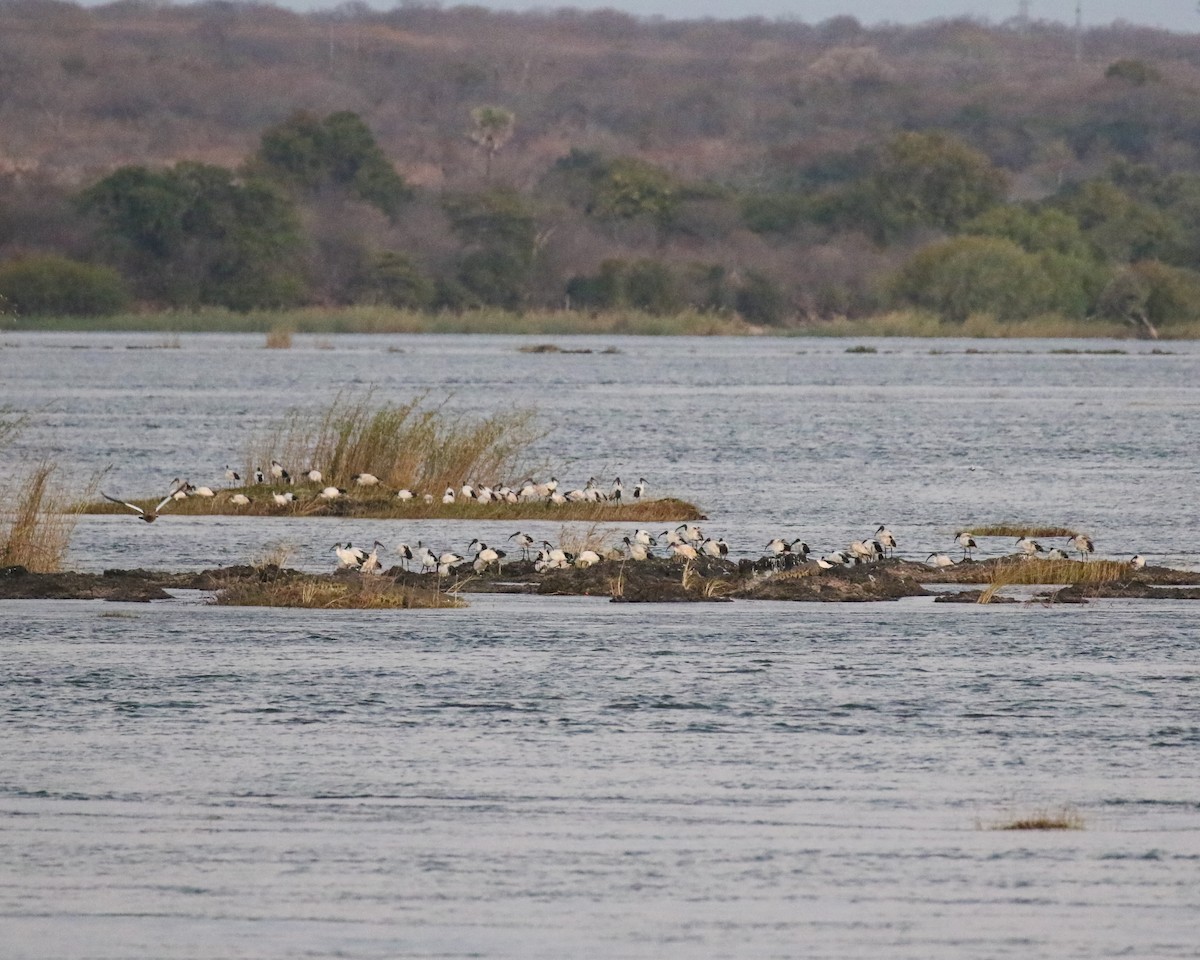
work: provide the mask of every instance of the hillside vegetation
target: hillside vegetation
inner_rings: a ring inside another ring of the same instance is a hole
[[[352,3],[315,15],[221,1],[174,7],[130,0],[89,8],[49,0],[0,2],[0,307],[23,324],[50,315],[106,315],[129,309],[262,309],[359,305],[426,311],[622,310],[661,316],[696,311],[778,326],[913,310],[952,326],[985,317],[1003,326],[1037,319],[1180,331],[1200,321],[1200,51],[1195,37],[1122,26],[1087,31],[1080,39],[1057,23],[988,25],[962,20],[867,29],[845,16],[817,24],[764,21],[644,21],[611,11],[514,13],[408,4],[383,13]]]

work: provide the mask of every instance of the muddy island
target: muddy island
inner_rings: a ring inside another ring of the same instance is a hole
[[[376,575],[347,570],[317,575],[269,564],[236,566],[193,572],[164,572],[144,570],[107,570],[102,573],[31,573],[21,566],[0,567],[0,599],[73,599],[142,602],[173,599],[173,591],[204,591],[218,604],[326,608],[392,608],[457,606],[471,593],[516,593],[549,596],[600,596],[622,603],[715,602],[766,600],[806,602],[878,602],[930,595],[940,602],[1015,602],[999,591],[1016,584],[1032,585],[1034,602],[1084,603],[1097,598],[1200,600],[1200,572],[1153,566],[1138,569],[1115,561],[1027,561],[1009,557],[939,567],[898,559],[823,569],[811,561],[780,568],[769,559],[733,561],[705,556],[682,564],[678,559],[653,558],[643,561],[608,559],[589,565],[539,570],[533,561],[515,561],[477,571],[467,564],[444,576],[393,567]]]

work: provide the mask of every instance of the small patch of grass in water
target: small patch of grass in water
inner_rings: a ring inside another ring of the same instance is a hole
[[[967,528],[967,533],[974,537],[1008,537],[1019,538],[1023,537],[1064,538],[1075,537],[1080,532],[1063,526],[1010,523],[997,523]]]
[[[464,601],[433,589],[398,585],[389,579],[367,575],[352,575],[338,578],[313,576],[299,577],[270,582],[242,581],[231,585],[218,592],[215,601],[218,605],[303,608],[308,609],[411,609],[460,608],[466,606]]]
[[[1056,810],[1038,810],[1030,814],[1017,816],[987,825],[987,829],[1002,831],[1044,831],[1083,830],[1085,825],[1083,818],[1077,811],[1069,807],[1064,807]]]

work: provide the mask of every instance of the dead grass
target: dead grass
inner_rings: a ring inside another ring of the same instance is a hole
[[[1085,825],[1083,818],[1079,812],[1069,807],[1063,807],[1056,810],[1039,810],[1032,813],[1003,820],[987,825],[986,829],[1005,831],[1019,830],[1034,831],[1069,830],[1083,830]]]
[[[273,607],[290,607],[312,609],[409,609],[460,608],[467,605],[461,600],[433,589],[397,585],[388,578],[358,575],[333,578],[316,576],[293,578],[271,582],[241,581],[218,592],[215,602],[219,605]]]
[[[980,580],[964,579],[960,582],[988,582],[993,588],[1010,585],[1102,583],[1121,580],[1129,577],[1131,569],[1127,562],[1104,560],[1080,561],[1076,560],[1050,560],[1029,558],[1003,561],[988,568],[981,565]]]
[[[1075,537],[1080,532],[1073,529],[1061,526],[1042,525],[1013,523],[995,523],[966,529],[967,533],[974,537],[990,536],[1019,538],[1024,537],[1041,537],[1045,538],[1060,537]]]
[[[0,566],[20,565],[32,572],[49,573],[61,571],[71,537],[82,510],[80,505],[71,503],[63,492],[53,484],[57,466],[53,461],[44,460],[16,482],[20,493],[15,497],[13,513],[0,517]]]

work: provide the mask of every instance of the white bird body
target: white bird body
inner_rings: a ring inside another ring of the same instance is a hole
[[[880,543],[886,553],[888,551],[893,551],[897,548],[897,543],[894,536],[891,531],[887,529],[886,525],[880,525],[876,530],[874,539]]]
[[[533,537],[525,533],[518,531],[507,539],[514,540],[521,550],[523,559],[527,559],[529,550],[536,542]]]
[[[378,477],[372,474],[364,472],[353,475],[351,479],[356,486],[365,487],[372,487],[377,485],[381,482]]]
[[[407,502],[414,499],[414,494],[410,489],[405,488],[398,491],[396,497],[399,500]]]
[[[455,503],[456,498],[454,489],[451,487],[447,487],[442,497],[442,504],[451,504]]]
[[[226,464],[224,474],[226,482],[233,483],[239,482],[241,478],[239,474]]]
[[[926,563],[930,563],[936,567],[946,567],[951,566],[955,563],[946,553],[932,553],[926,558]]]
[[[548,500],[555,505],[563,505],[568,502],[566,496],[555,491],[550,494]]]
[[[360,569],[367,558],[367,554],[362,549],[353,547],[348,541],[345,545],[339,544],[334,544],[334,551],[338,558],[340,567]]]
[[[644,546],[653,546],[657,544],[656,540],[647,530],[641,529],[635,529],[633,536],[633,540]]]
[[[318,496],[320,499],[329,500],[337,500],[344,492],[344,491],[334,486],[327,486],[321,490]]]
[[[633,499],[638,500],[642,499],[645,494],[647,487],[647,482],[644,478],[640,478],[633,490]]]
[[[1049,550],[1046,554],[1046,558],[1050,560],[1065,560],[1070,558],[1066,551],[1056,547]]]
[[[565,551],[560,548],[555,548],[547,541],[543,541],[545,559],[554,564],[569,565],[573,558]]]
[[[681,541],[679,542],[670,544],[670,549],[673,554],[678,557],[682,557],[688,561],[697,559],[698,555],[696,548],[689,543]]]
[[[1045,549],[1040,543],[1028,536],[1023,536],[1017,540],[1016,544],[1025,556],[1029,557],[1045,552]]]
[[[274,493],[271,495],[276,506],[286,506],[290,504],[294,501],[294,494],[289,491],[282,493]]]
[[[436,557],[429,548],[418,543],[418,556],[421,566],[424,571],[431,571],[438,567],[438,561]]]
[[[720,558],[726,554],[722,552],[721,543],[710,538],[706,538],[701,545],[701,551],[704,555],[715,558]],[[725,551],[727,554],[727,546]]]
[[[396,552],[403,561],[405,569],[408,570],[410,562],[414,559],[414,555],[413,551],[408,544],[402,542],[396,546]]]
[[[241,506],[249,505],[251,501],[245,494],[237,493],[230,497],[230,503],[234,505]]]
[[[273,479],[282,479],[286,471],[280,462],[273,459],[270,465],[270,474]]]
[[[1135,569],[1141,569],[1145,567],[1147,561],[1142,555],[1138,554],[1133,556],[1129,561],[1129,565]]]
[[[359,569],[365,573],[377,573],[381,571],[382,565],[378,557],[379,549],[384,545],[378,541],[375,541],[372,551],[363,559]]]
[[[624,537],[623,542],[626,546],[631,560],[640,561],[647,560],[650,555],[648,546],[636,540],[632,540],[628,537]]]
[[[610,499],[618,501],[622,498],[624,487],[619,476],[615,478],[609,494]]]
[[[874,559],[874,551],[864,541],[853,541],[849,546],[849,551],[856,561],[860,562]]]
[[[1089,555],[1093,553],[1095,549],[1093,541],[1083,533],[1067,539],[1068,544],[1075,550],[1079,552],[1082,560],[1086,560]]]
[[[211,498],[215,496],[215,492],[208,486],[201,486],[197,487],[189,485],[187,489],[190,495],[194,495],[203,498]]]
[[[574,563],[575,567],[579,569],[585,569],[595,564],[600,562],[602,558],[596,552],[589,549],[585,549],[576,556]]]
[[[323,475],[321,471],[315,468],[308,471],[306,475],[308,481],[314,484],[321,484],[323,481]]]
[[[964,553],[964,558],[968,558],[977,545],[973,538],[965,531],[955,532],[955,543],[963,549]]]

